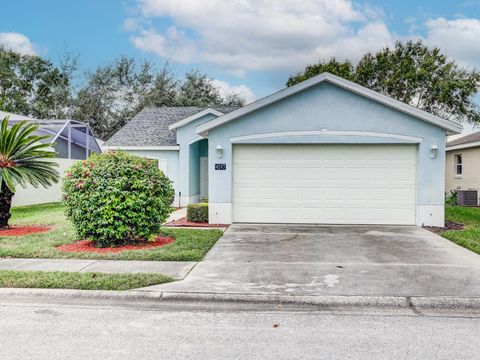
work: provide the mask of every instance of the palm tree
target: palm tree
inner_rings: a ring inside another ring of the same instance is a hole
[[[15,187],[18,183],[24,188],[28,183],[37,188],[40,184],[45,188],[59,181],[59,173],[55,168],[59,164],[44,159],[55,158],[55,152],[50,149],[50,144],[43,141],[51,136],[41,136],[33,134],[39,128],[38,124],[23,121],[9,127],[8,118],[4,118],[0,127],[0,229],[8,228],[8,221],[11,216],[10,212],[12,200],[15,191]]]

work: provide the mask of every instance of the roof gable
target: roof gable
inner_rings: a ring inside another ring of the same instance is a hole
[[[227,114],[199,125],[196,129],[199,134],[206,135],[208,131],[231,121],[289,97],[322,83],[327,82],[369,99],[377,102],[389,107],[440,127],[446,130],[448,134],[456,134],[462,131],[462,126],[453,122],[439,117],[372,90],[329,73],[325,72],[295,85],[281,90],[271,95],[265,97]]]

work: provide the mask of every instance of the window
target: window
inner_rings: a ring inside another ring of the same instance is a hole
[[[458,177],[462,175],[463,169],[462,156],[461,154],[457,154],[454,156],[455,160],[455,176],[459,176]]]

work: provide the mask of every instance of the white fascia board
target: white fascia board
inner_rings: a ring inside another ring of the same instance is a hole
[[[197,134],[203,134],[214,128],[266,106],[307,89],[325,81],[333,84],[362,96],[368,98],[405,113],[445,129],[448,134],[459,134],[462,130],[462,126],[454,122],[439,117],[384,95],[352,82],[329,73],[323,73],[290,87],[285,88],[271,95],[265,97],[220,117],[209,121],[196,127]]]
[[[116,146],[112,146],[106,145],[108,146],[101,146],[102,151],[103,150],[150,150],[173,151],[177,151],[181,148],[178,146],[120,146],[122,145]]]
[[[480,147],[480,141],[476,142],[472,142],[472,143],[461,144],[457,145],[448,147],[446,149],[447,153],[449,151],[463,149],[476,147]]]
[[[215,116],[219,117],[225,114],[214,109],[209,108],[190,116],[177,122],[172,124],[169,126],[169,130],[173,130],[186,125],[206,115],[212,114],[213,115],[217,115]]]

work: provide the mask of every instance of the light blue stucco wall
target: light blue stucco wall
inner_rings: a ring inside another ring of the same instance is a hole
[[[199,156],[202,157],[208,157],[208,141],[209,140],[205,139],[199,142],[200,148],[200,152]]]
[[[213,129],[209,130],[209,203],[232,203],[232,145],[231,138],[248,135],[290,131],[318,131],[324,129],[331,131],[362,131],[386,133],[423,138],[418,145],[417,174],[417,205],[442,205],[444,201],[445,130],[401,112],[331,84],[322,83],[314,87]],[[375,143],[379,144],[412,143],[412,141],[368,136],[338,136],[317,135],[313,136],[289,136],[243,141],[243,143]],[[224,158],[217,161],[215,151],[218,144],[224,148]],[[433,144],[438,145],[438,155],[436,159],[430,159],[430,150]],[[215,162],[226,163],[227,171],[214,171]]]
[[[199,176],[200,178],[200,164],[199,160],[200,154],[200,140],[188,146],[190,147],[189,158],[189,191],[188,193],[190,196],[195,195],[199,195],[200,193]]]
[[[189,145],[190,149],[189,156],[189,196],[193,196],[200,195],[200,157],[208,157],[208,140],[204,139],[195,142]]]
[[[178,194],[179,165],[179,151],[177,150],[124,150],[134,155],[155,159],[163,159],[167,161],[167,174],[168,178],[172,181],[175,191],[176,198]]]
[[[182,127],[177,129],[177,143],[180,147],[179,156],[179,184],[178,188],[181,193],[183,198],[189,198],[189,200],[185,199],[182,203],[198,200],[194,197],[200,197],[200,185],[199,181],[200,173],[200,156],[208,156],[208,142],[202,137],[196,133],[196,126],[213,119],[218,116],[212,114],[208,114]]]

